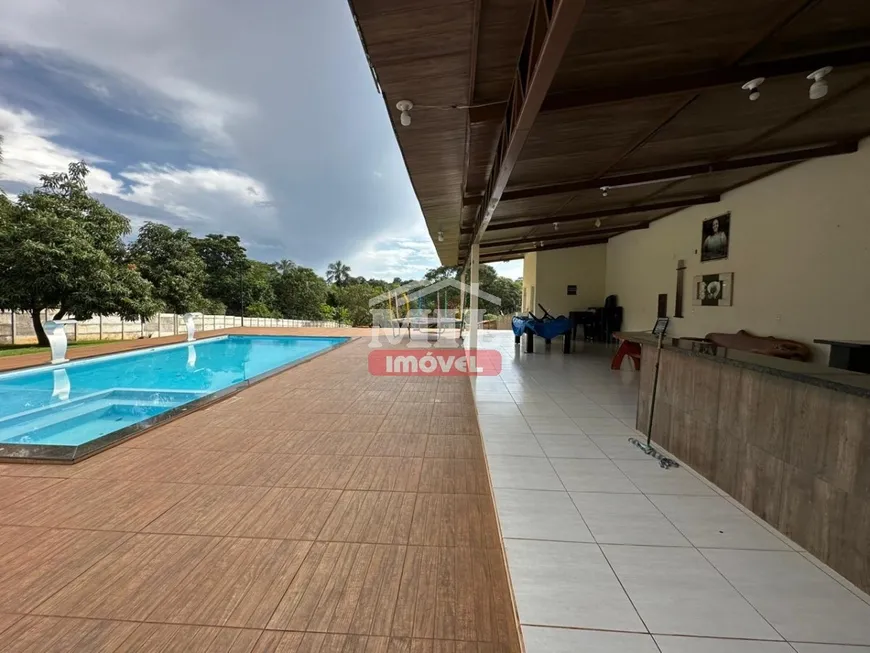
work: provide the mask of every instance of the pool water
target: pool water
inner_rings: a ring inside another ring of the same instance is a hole
[[[176,345],[170,345],[51,366],[0,374],[0,443],[41,445],[78,446],[236,385],[345,342],[347,338],[267,336],[241,336],[231,335]]]

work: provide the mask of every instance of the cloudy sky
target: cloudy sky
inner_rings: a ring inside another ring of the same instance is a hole
[[[253,257],[267,261],[288,258],[323,272],[328,262],[341,258],[362,276],[415,278],[438,263],[390,127],[384,104],[376,89],[345,0],[149,0],[77,0],[0,0],[0,132],[4,137],[4,162],[0,170],[0,186],[13,193],[34,185],[39,174],[64,169],[69,161],[83,158],[94,167],[89,186],[103,201],[130,217],[135,225],[153,219],[200,234],[214,232],[239,234]],[[520,276],[520,263],[498,265],[502,274]]]

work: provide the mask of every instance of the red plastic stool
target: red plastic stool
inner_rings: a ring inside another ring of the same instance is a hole
[[[628,356],[632,361],[635,370],[640,370],[641,358],[641,349],[640,345],[623,339],[612,361],[611,366],[611,370],[619,370],[625,357]]]

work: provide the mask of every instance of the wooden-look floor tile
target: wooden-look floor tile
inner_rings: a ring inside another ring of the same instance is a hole
[[[358,399],[348,406],[348,413],[353,413],[363,415],[385,415],[389,413],[393,405],[394,399],[391,397],[389,401],[381,401],[362,398]]]
[[[364,455],[376,435],[372,432],[321,432],[320,436],[307,451],[311,454],[322,455]]]
[[[0,552],[10,552],[35,540],[42,537],[42,535],[48,532],[48,528],[41,528],[25,526],[4,525],[0,527]]]
[[[11,627],[11,626],[22,618],[22,615],[6,613],[0,613],[0,633],[4,632]]]
[[[66,586],[74,579],[112,553],[131,535],[125,533],[69,530],[48,530],[16,549],[4,551],[0,558],[0,612],[28,612]]]
[[[278,482],[278,486],[334,489],[344,489],[362,460],[361,456],[300,455],[296,462]]]
[[[416,491],[419,485],[423,459],[417,458],[381,457],[365,457],[357,468],[347,485],[347,489],[356,490]]]
[[[236,536],[311,540],[315,539],[338,501],[341,494],[339,490],[276,487],[269,490],[256,505],[252,507],[233,529],[232,534]]]
[[[79,471],[75,468],[83,464],[84,462],[77,465],[37,464],[0,463],[0,477],[18,477],[67,478],[75,475]]]
[[[490,490],[483,461],[471,459],[454,459],[424,458],[420,479],[419,491],[425,493],[458,494],[487,494]]]
[[[424,456],[430,458],[483,459],[483,451],[480,436],[454,435],[429,435]]]
[[[94,465],[81,469],[75,478],[91,478],[113,480],[133,480],[157,482],[207,483],[220,468],[231,463],[237,454],[215,451],[147,449],[126,449],[121,454],[100,460],[103,454],[96,456]]]
[[[317,538],[325,541],[393,544],[407,544],[414,512],[415,494],[411,493],[364,491],[354,491],[346,490],[342,495]]]
[[[187,576],[182,584],[164,598],[146,618],[150,621],[165,623],[181,623],[256,628],[264,627],[308,554],[311,544],[307,542],[238,538],[227,538],[220,541]]]
[[[103,557],[86,572],[42,603],[33,611],[38,614],[129,620],[142,620],[183,584],[186,577],[217,543],[220,539],[183,535],[133,534]]]
[[[428,436],[424,434],[417,434],[413,433],[405,434],[379,433],[373,440],[365,453],[370,456],[422,457],[425,453]]]
[[[72,478],[64,480],[45,490],[37,500],[23,502],[0,511],[0,523],[50,527],[134,531],[141,529],[174,505],[193,490],[193,485],[143,483]]]
[[[218,425],[227,428],[248,428],[258,430],[292,430],[300,428],[300,422],[304,423],[321,418],[333,420],[335,416],[331,415],[313,415],[305,414],[305,402],[300,402],[298,406],[283,406],[277,410],[269,411],[276,404],[270,404],[257,411],[247,411],[232,414]]]
[[[6,653],[34,653],[38,651],[77,652],[110,652],[132,650],[124,647],[124,643],[137,627],[135,623],[111,621],[32,616],[25,616],[2,633],[2,650]]]
[[[355,414],[349,413],[339,416],[338,420],[332,425],[331,429],[337,432],[352,433],[376,433],[386,417],[382,415],[362,414]]]
[[[302,454],[307,453],[312,444],[321,436],[322,432],[297,430],[289,431],[273,431],[260,431],[265,434],[261,440],[251,448],[251,452],[295,454]]]
[[[253,653],[515,653],[505,648],[486,643],[438,640],[334,634],[265,631],[258,642]]]
[[[0,476],[0,508],[14,504],[43,490],[59,482],[61,479],[56,478],[36,477],[24,477]]]
[[[406,547],[402,546],[346,543],[325,543],[315,542],[267,626],[272,629],[389,636],[401,576]]]
[[[514,620],[508,601],[501,600],[497,593],[507,591],[506,578],[498,578],[504,572],[500,551],[465,547],[408,547],[399,595],[391,633],[393,636],[510,644],[509,626]]]
[[[305,413],[298,416],[293,420],[293,428],[308,431],[330,431],[342,416],[337,414],[309,414]]]
[[[306,406],[306,412],[313,414],[317,413],[334,414],[343,414],[348,412],[348,397],[336,400],[323,398],[311,400]]]
[[[422,415],[431,416],[435,405],[432,401],[418,402],[412,401],[404,402],[393,403],[391,410],[387,413],[388,417],[401,417],[407,415]]]
[[[476,419],[473,417],[459,417],[443,416],[437,408],[430,423],[429,430],[429,434],[448,435],[478,435],[479,433]]]
[[[435,414],[444,417],[460,417],[476,419],[476,408],[473,401],[470,397],[468,401],[447,402],[447,403],[436,402],[435,407]]]
[[[224,466],[217,470],[210,480],[211,483],[225,485],[250,486],[259,486],[270,487],[276,485],[284,476],[298,461],[301,456],[293,454],[250,452],[235,454],[231,464]]]
[[[446,389],[439,387],[435,395],[435,404],[452,403],[462,403],[473,402],[473,395],[470,388],[465,390],[451,389]]]
[[[410,543],[416,545],[492,547],[499,546],[493,507],[489,495],[445,494],[418,494],[410,536]]]
[[[409,384],[403,390],[399,392],[396,398],[396,403],[419,402],[425,402],[434,403],[437,396],[437,387],[431,387],[427,388],[414,386]]]
[[[251,653],[263,632],[259,630],[213,627],[209,626],[170,625],[146,623],[135,626],[135,631],[112,653],[131,653],[148,652],[171,653]]]
[[[209,535],[227,535],[266,493],[269,488],[261,487],[199,486],[143,529],[146,532],[174,534]]]
[[[425,434],[428,433],[429,423],[431,418],[429,414],[403,414],[389,416],[384,420],[379,429],[379,433]]]

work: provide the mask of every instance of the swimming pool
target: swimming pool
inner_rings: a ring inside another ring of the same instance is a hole
[[[343,344],[348,338],[228,335],[180,344],[162,346],[66,363],[0,374],[0,457],[72,460],[95,451],[165,419],[236,390],[254,381]]]

